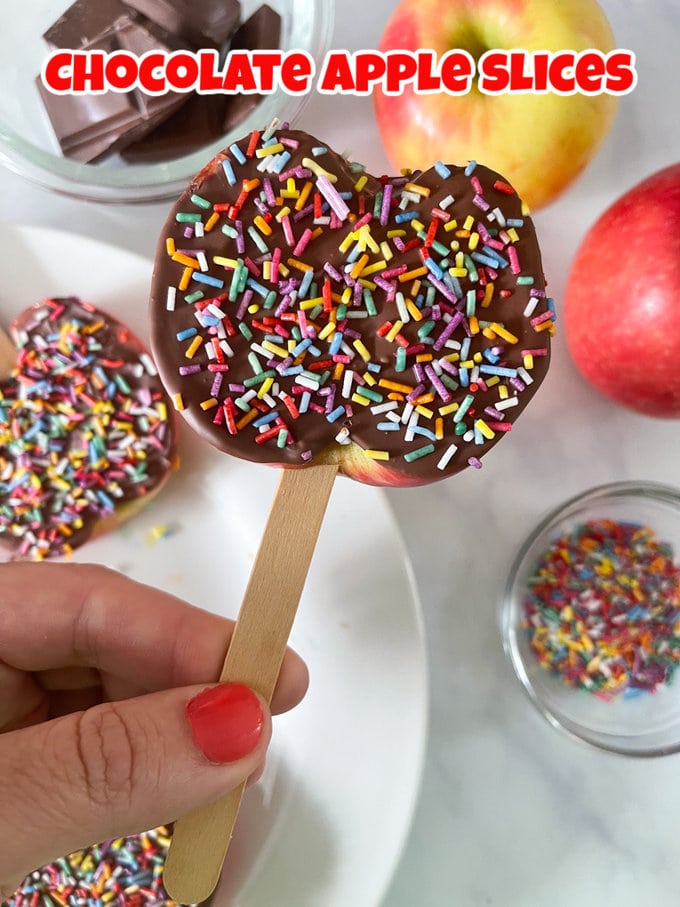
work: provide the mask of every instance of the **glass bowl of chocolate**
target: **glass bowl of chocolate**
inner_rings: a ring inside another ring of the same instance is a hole
[[[0,63],[0,162],[26,178],[56,192],[90,200],[117,203],[148,202],[176,197],[187,182],[214,154],[248,132],[266,127],[273,119],[293,122],[309,96],[309,91],[291,92],[284,84],[280,62],[298,53],[318,65],[329,44],[335,8],[330,0],[40,0],[19,6],[3,23],[5,52]],[[201,79],[186,65],[196,59]],[[142,81],[142,62],[148,58],[147,81]],[[101,90],[101,72],[106,73],[105,90]],[[105,66],[115,58],[116,67]]]

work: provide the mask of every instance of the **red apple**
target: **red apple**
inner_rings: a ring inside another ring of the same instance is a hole
[[[644,414],[659,417],[680,417],[680,162],[652,175],[618,199],[589,230],[577,253],[570,272],[565,297],[565,320],[567,341],[574,361],[585,377],[600,391],[621,404]]]
[[[611,95],[504,94],[493,96],[481,93],[474,83],[469,93],[458,96],[445,93],[417,94],[409,86],[399,95],[374,94],[377,119],[387,154],[396,169],[422,166],[422,161],[436,159],[460,163],[475,159],[505,175],[532,209],[541,207],[556,197],[583,171],[607,135],[616,112],[617,98]],[[401,0],[386,27],[380,45],[382,51],[432,48],[440,58],[453,47],[465,50],[477,61],[488,50],[558,51],[596,49],[606,53],[615,47],[614,37],[602,9],[595,0]]]

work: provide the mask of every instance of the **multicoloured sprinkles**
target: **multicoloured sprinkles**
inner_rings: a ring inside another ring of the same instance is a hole
[[[480,463],[479,458],[508,431],[547,371],[556,308],[545,292],[539,252],[530,218],[511,186],[493,172],[471,161],[465,168],[437,163],[430,171],[376,179],[308,135],[273,124],[225,150],[197,176],[174,209],[161,239],[152,296],[152,343],[161,374],[178,410],[216,446],[249,460],[303,466],[330,446],[357,444],[377,470],[386,465],[406,475],[431,480]]]
[[[528,580],[529,591],[524,601],[524,626],[532,648],[541,665],[561,677],[565,684],[586,690],[604,699],[655,691],[660,685],[670,683],[680,661],[680,568],[675,562],[671,546],[657,539],[653,530],[643,525],[603,519],[585,523],[556,539],[540,557]]]
[[[88,538],[96,522],[112,515],[122,503],[139,498],[159,486],[170,469],[175,444],[171,407],[149,355],[123,325],[75,298],[49,299],[25,311],[13,325],[18,344],[16,367],[0,389],[0,539],[11,545],[16,556],[36,559],[67,554]]]
[[[1,907],[108,907],[176,907],[176,902],[169,898],[162,885],[162,873],[170,839],[170,830],[164,826],[138,836],[110,840],[69,855],[31,873],[13,895]]]

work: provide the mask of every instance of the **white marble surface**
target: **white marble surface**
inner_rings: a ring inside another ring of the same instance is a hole
[[[560,736],[532,710],[501,651],[495,606],[515,550],[540,515],[564,498],[603,481],[642,478],[678,484],[676,452],[680,426],[632,416],[611,405],[585,385],[571,364],[562,338],[558,336],[553,366],[545,385],[509,440],[487,457],[484,468],[422,490],[389,492],[389,499],[401,523],[422,595],[430,654],[432,706],[430,740],[421,796],[405,851],[385,901],[385,907],[546,907],[595,907],[607,902],[620,907],[679,903],[677,817],[680,813],[680,756],[639,762],[596,752]],[[621,46],[632,48],[638,55],[639,86],[621,105],[616,124],[603,150],[584,176],[562,199],[535,217],[552,292],[559,302],[570,260],[585,229],[609,201],[650,172],[680,158],[680,92],[676,69],[680,24],[679,0],[602,0]],[[50,196],[0,168],[0,220],[64,227],[150,254],[167,206],[103,207]],[[300,124],[380,173],[387,168],[368,99],[312,97]],[[394,2],[347,0],[338,6],[334,47],[375,47]]]

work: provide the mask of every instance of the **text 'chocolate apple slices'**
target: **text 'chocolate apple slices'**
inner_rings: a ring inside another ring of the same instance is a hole
[[[265,696],[271,694],[279,662],[261,678],[268,655],[254,644],[258,627],[272,628],[272,602],[283,609],[281,589],[299,566],[285,627],[289,629],[307,568],[296,531],[313,537],[304,554],[309,558],[336,472],[375,485],[404,486],[429,483],[481,464],[481,457],[507,434],[547,373],[555,308],[546,295],[540,253],[531,219],[517,194],[502,176],[473,161],[462,167],[438,162],[431,169],[393,178],[370,176],[310,135],[274,125],[228,147],[197,175],[169,215],[158,247],[151,302],[152,346],[162,379],[178,410],[201,436],[220,449],[241,458],[286,467],[239,618],[249,629],[233,637],[222,678],[248,681]],[[179,901],[201,900],[208,889],[182,884],[220,837],[221,812],[210,825],[202,811],[184,836],[182,821],[177,827],[183,858],[169,856],[165,882]],[[232,656],[238,663],[237,673],[229,667]]]
[[[23,311],[9,327],[16,349],[2,334],[0,402],[0,545],[9,548],[13,557],[40,559],[68,554],[87,540],[112,529],[137,512],[160,489],[169,475],[175,458],[175,417],[149,353],[123,324],[89,304],[72,297],[45,300]]]

